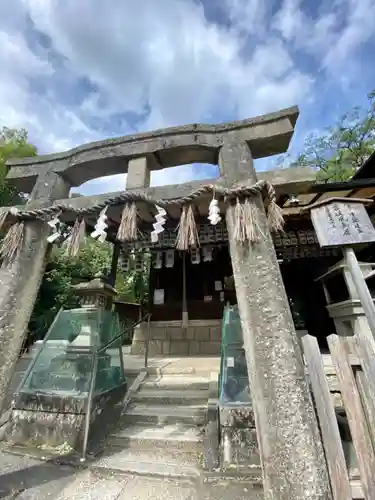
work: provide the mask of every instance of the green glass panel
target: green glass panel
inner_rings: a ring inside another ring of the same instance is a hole
[[[75,396],[83,396],[88,394],[92,378],[94,376],[94,392],[99,393],[113,389],[124,383],[125,379],[122,360],[121,337],[105,349],[106,345],[120,335],[120,325],[117,313],[101,309],[87,308],[82,309],[62,310],[58,314],[37,354],[32,367],[22,384],[21,392],[55,394]]]
[[[65,346],[45,346],[39,353],[32,369],[25,380],[21,391],[25,392],[77,396],[83,396],[88,394],[93,366],[92,365],[93,356],[89,353],[83,354],[84,353],[67,352]]]
[[[97,309],[87,309],[83,308],[81,309],[63,310],[59,313],[46,336],[45,341],[52,345],[69,345],[79,347],[99,347],[100,343],[101,317],[101,312]]]
[[[125,379],[121,358],[122,354],[121,345],[122,347],[122,339],[120,337],[111,344],[104,352],[99,353],[97,371],[95,382],[95,392],[98,393],[112,389],[124,383]],[[102,332],[102,344],[105,345],[118,337],[121,332],[119,319],[117,314],[109,311],[104,318]]]
[[[241,324],[237,306],[226,306],[224,310],[222,326],[222,342],[219,398],[221,406],[237,404],[240,405],[246,404],[247,405],[251,404],[251,397],[245,353],[243,345],[243,337]]]

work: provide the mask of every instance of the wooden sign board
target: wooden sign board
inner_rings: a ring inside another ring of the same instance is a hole
[[[319,243],[321,247],[348,246],[359,244],[375,242],[375,229],[368,215],[364,204],[350,201],[333,200],[315,207],[311,207],[311,218]]]

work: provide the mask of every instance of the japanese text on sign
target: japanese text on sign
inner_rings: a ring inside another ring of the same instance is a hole
[[[334,201],[312,209],[311,214],[312,221],[321,247],[330,246],[351,245],[375,241],[375,230],[364,206],[360,203]]]

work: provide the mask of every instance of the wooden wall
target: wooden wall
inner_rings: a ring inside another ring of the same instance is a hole
[[[221,319],[223,313],[224,301],[220,301],[220,291],[215,290],[215,281],[220,281],[223,285],[224,277],[232,274],[231,265],[227,246],[215,246],[213,254],[213,259],[210,263],[201,261],[198,265],[191,262],[190,253],[186,257],[186,291],[189,319]],[[152,268],[150,275],[150,309],[153,321],[181,320],[182,312],[182,299],[183,295],[182,274],[182,256],[175,252],[175,265],[171,268],[163,267],[159,269]],[[165,300],[163,305],[153,305],[153,292],[154,288],[161,288],[165,290]],[[203,299],[208,296],[213,297],[209,302]]]

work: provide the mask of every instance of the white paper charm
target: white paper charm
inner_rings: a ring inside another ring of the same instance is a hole
[[[214,282],[214,285],[215,291],[221,291],[223,290],[223,286],[221,281],[219,280],[218,280]]]
[[[167,250],[165,253],[165,267],[168,268],[172,268],[174,265],[174,250],[170,249],[172,250]]]
[[[130,258],[128,254],[122,254],[120,257],[120,266],[121,270],[123,273],[127,273],[130,269]]]
[[[105,207],[100,213],[93,231],[91,234],[91,238],[97,239],[102,243],[106,240],[107,236],[107,235],[106,231],[108,227],[107,220],[106,212],[108,207]]]
[[[143,253],[141,252],[137,252],[135,258],[135,270],[139,272],[140,271],[142,271],[143,267]]]
[[[202,248],[203,260],[204,262],[208,262],[213,260],[212,253],[212,247],[210,246],[206,246]]]
[[[163,266],[163,252],[161,251],[159,251],[155,253],[154,260],[154,268],[157,269],[161,269]]]
[[[156,207],[157,213],[155,217],[156,222],[153,225],[153,230],[151,233],[151,242],[154,243],[158,242],[159,238],[159,236],[164,230],[164,226],[166,222],[166,217],[167,213],[165,209],[161,207],[157,206]]]
[[[49,236],[47,237],[47,241],[50,243],[54,243],[55,241],[61,237],[61,233],[60,229],[61,223],[58,215],[55,215],[47,224],[53,229],[53,233]]]
[[[221,220],[220,211],[218,204],[218,200],[214,198],[213,198],[209,205],[209,213],[208,218],[211,224],[214,225],[218,224]]]
[[[164,304],[164,289],[155,289],[154,292],[153,303],[156,305],[160,305]]]
[[[200,250],[196,248],[192,249],[191,250],[191,263],[194,264],[199,264],[201,261]]]

